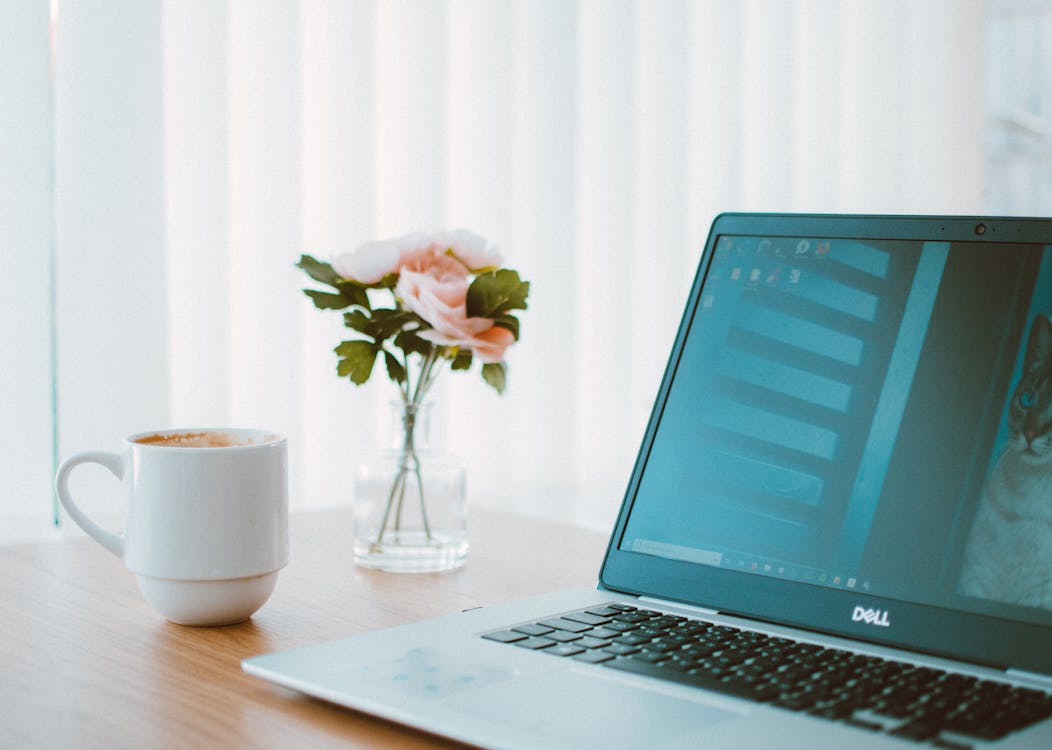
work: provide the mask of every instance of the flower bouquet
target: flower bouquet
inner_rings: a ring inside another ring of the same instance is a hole
[[[452,542],[454,563],[461,564],[466,553],[466,531],[451,541],[447,532],[438,532],[431,518],[430,495],[460,493],[462,506],[463,476],[444,489],[431,489],[431,485],[449,485],[448,477],[431,482],[418,441],[418,422],[426,412],[426,398],[441,370],[469,371],[478,358],[483,380],[501,394],[506,388],[508,371],[503,354],[519,337],[519,321],[514,312],[526,309],[529,286],[516,271],[501,267],[501,257],[483,238],[463,230],[430,234],[416,233],[393,239],[370,242],[327,263],[304,254],[296,265],[326,289],[304,289],[319,310],[344,310],[344,324],[354,334],[335,347],[338,375],[360,385],[368,381],[381,357],[387,376],[398,388],[401,438],[388,479],[383,479],[386,498],[371,521],[366,511],[357,512],[356,559],[374,567],[427,570],[450,566],[446,549]],[[412,560],[408,565],[391,565],[394,558]],[[359,483],[359,506],[362,499],[363,484]],[[370,486],[376,487],[375,471]]]

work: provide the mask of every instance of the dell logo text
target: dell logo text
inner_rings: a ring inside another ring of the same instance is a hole
[[[852,618],[853,622],[864,622],[868,624],[883,627],[890,627],[888,612],[889,611],[862,607],[864,606],[856,606],[853,611]]]

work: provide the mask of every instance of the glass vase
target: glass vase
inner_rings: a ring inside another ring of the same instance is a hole
[[[395,414],[394,447],[373,452],[359,465],[355,481],[354,530],[354,559],[361,566],[393,572],[434,572],[454,569],[464,564],[468,550],[465,495],[466,487],[466,464],[458,455],[431,448],[428,444],[431,402],[416,404],[397,401],[391,403]]]

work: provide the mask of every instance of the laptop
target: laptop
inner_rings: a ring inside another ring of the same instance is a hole
[[[740,214],[715,218],[594,590],[564,591],[245,660],[243,670],[302,693],[477,746],[499,748],[735,748],[1052,747],[1052,304],[1052,219]]]

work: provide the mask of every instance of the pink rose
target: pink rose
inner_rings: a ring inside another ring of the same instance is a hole
[[[513,334],[486,318],[466,317],[466,298],[469,282],[467,278],[444,268],[440,259],[451,260],[445,254],[428,256],[437,263],[419,272],[403,268],[395,290],[404,307],[418,315],[433,327],[419,332],[420,337],[442,346],[455,346],[471,350],[484,363],[497,363],[503,360],[504,352],[514,341]]]
[[[417,314],[433,328],[419,332],[421,337],[435,344],[469,349],[485,363],[502,362],[505,349],[514,342],[514,334],[485,318],[468,318],[466,314],[466,296],[473,273],[498,267],[501,262],[500,255],[481,237],[463,229],[432,234],[415,233],[396,238],[367,243],[333,261],[333,268],[341,277],[365,284],[374,284],[391,274],[399,274],[394,293],[405,308]]]
[[[499,363],[503,360],[505,350],[515,342],[514,334],[507,329],[493,324],[490,328],[476,335],[469,343],[461,344],[461,346],[469,346],[482,363]]]
[[[424,247],[403,252],[399,262],[399,268],[400,278],[407,274],[421,274],[429,276],[442,283],[451,283],[463,284],[465,296],[470,273],[463,263],[446,253],[445,249],[441,245],[431,244]]]

